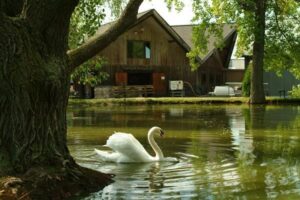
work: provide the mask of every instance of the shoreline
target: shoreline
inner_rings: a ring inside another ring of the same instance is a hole
[[[249,97],[137,97],[135,98],[113,98],[91,99],[80,99],[70,98],[68,102],[69,106],[96,106],[117,105],[154,105],[183,104],[224,104],[234,104],[238,105],[245,104],[249,104]],[[300,105],[300,98],[290,98],[270,97],[266,97],[266,103],[263,105]]]

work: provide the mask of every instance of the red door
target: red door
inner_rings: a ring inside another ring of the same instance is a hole
[[[160,73],[154,72],[152,76],[153,76],[153,87],[154,95],[157,96],[166,96],[166,78],[164,73]]]
[[[127,85],[128,77],[127,73],[125,72],[118,72],[116,73],[115,74],[115,84],[119,86],[126,85]]]

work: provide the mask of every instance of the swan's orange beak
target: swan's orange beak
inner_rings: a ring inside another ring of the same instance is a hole
[[[162,130],[160,130],[160,136],[163,137],[164,135],[164,131]]]

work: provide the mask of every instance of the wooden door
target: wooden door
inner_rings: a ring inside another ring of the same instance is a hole
[[[115,73],[115,84],[118,86],[127,85],[128,81],[128,77],[127,72],[119,72]]]
[[[152,76],[153,78],[153,87],[154,95],[157,96],[166,96],[167,93],[166,88],[166,78],[164,73],[159,73],[155,72],[155,74],[154,72]]]

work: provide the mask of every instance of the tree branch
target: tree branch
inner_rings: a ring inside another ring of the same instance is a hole
[[[67,53],[69,57],[69,63],[70,71],[72,71],[78,66],[82,64],[89,59],[93,57],[115,40],[126,30],[136,21],[138,11],[139,7],[144,0],[130,0],[120,18],[116,22],[115,24],[110,27],[107,31],[102,34],[96,34],[85,42],[84,44],[77,48],[73,50],[68,51]]]
[[[253,1],[245,0],[237,0],[238,4],[243,10],[252,12],[255,11],[256,7],[255,8],[255,3]]]

